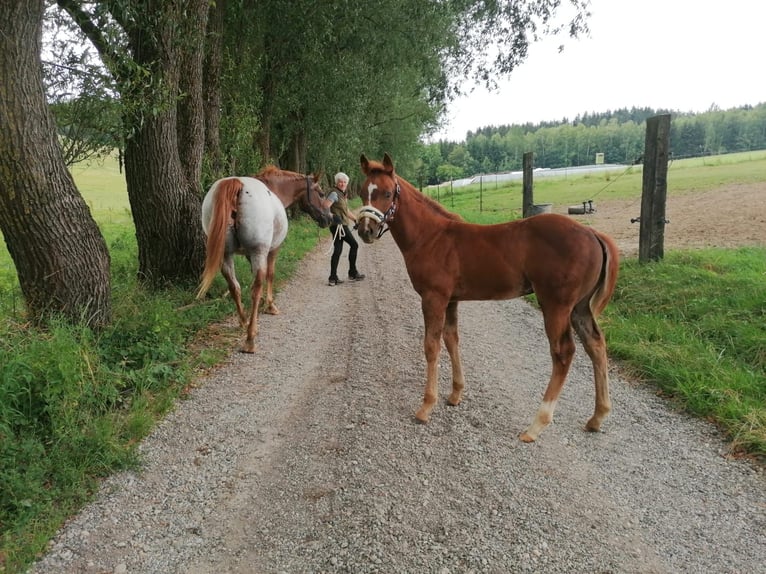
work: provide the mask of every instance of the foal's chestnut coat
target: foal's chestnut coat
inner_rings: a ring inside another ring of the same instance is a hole
[[[359,216],[358,234],[365,243],[372,243],[388,229],[402,253],[412,285],[420,296],[425,324],[424,346],[427,365],[426,385],[423,403],[415,415],[418,420],[427,422],[437,399],[437,361],[442,337],[451,359],[453,385],[448,401],[452,406],[461,403],[464,379],[458,346],[458,302],[466,300],[502,300],[535,293],[542,312],[552,360],[552,373],[540,407],[530,426],[520,437],[525,442],[533,442],[552,419],[556,403],[570,367],[575,349],[573,331],[577,333],[593,364],[595,384],[595,412],[586,425],[587,430],[598,431],[611,408],[608,379],[606,345],[597,318],[613,294],[618,273],[618,250],[612,239],[563,215],[545,214],[503,224],[481,225],[466,223],[420,192],[396,174],[391,158],[386,153],[382,163],[361,156],[361,168],[366,178],[360,191],[364,205]]]

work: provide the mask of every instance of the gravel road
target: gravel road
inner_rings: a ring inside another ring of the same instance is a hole
[[[612,413],[598,434],[582,432],[594,402],[591,367],[580,347],[552,423],[534,444],[522,444],[517,437],[531,421],[549,376],[550,362],[539,312],[522,301],[461,303],[461,346],[467,381],[465,399],[457,408],[445,404],[451,379],[446,351],[442,351],[440,401],[426,426],[413,420],[424,389],[423,327],[418,297],[411,288],[400,253],[389,235],[372,246],[360,245],[360,269],[368,275],[366,281],[327,288],[328,241],[311,254],[298,274],[277,296],[282,315],[262,317],[256,355],[233,353],[224,366],[204,376],[188,400],[182,401],[141,447],[143,468],[107,479],[97,500],[69,522],[30,573],[48,573],[400,573],[766,573],[766,475],[760,466],[726,457],[727,447],[714,427],[677,412],[649,388],[622,377],[612,363]]]

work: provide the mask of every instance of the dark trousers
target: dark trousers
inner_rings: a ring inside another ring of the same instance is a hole
[[[330,279],[338,278],[337,270],[343,248],[343,242],[349,243],[349,275],[353,276],[358,273],[356,266],[358,244],[353,236],[352,232],[346,224],[341,227],[343,231],[342,236],[336,235],[338,225],[331,225],[329,229],[334,238],[333,251],[331,258],[331,262]]]

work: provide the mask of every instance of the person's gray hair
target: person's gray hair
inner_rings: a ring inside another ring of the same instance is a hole
[[[349,180],[349,176],[342,172],[335,173],[334,180],[336,184],[340,182],[341,181],[345,181],[347,184]]]

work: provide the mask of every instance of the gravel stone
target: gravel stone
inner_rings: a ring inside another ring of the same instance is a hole
[[[257,353],[248,356],[235,350],[223,366],[203,376],[187,400],[181,401],[141,446],[142,468],[106,479],[96,500],[67,522],[29,573],[201,574],[214,573],[642,573],[766,573],[766,476],[761,465],[733,458],[716,427],[678,412],[650,388],[621,375],[614,361],[610,367],[613,410],[599,434],[582,431],[595,402],[591,366],[580,346],[552,423],[532,445],[517,439],[533,418],[550,373],[550,358],[539,312],[521,300],[460,304],[461,348],[467,382],[464,402],[456,408],[446,404],[451,374],[446,350],[440,356],[440,400],[427,426],[414,421],[424,388],[423,326],[419,299],[409,282],[402,258],[389,234],[374,245],[360,247],[359,264],[368,279],[327,288],[328,240],[309,255],[295,278],[276,295],[281,315],[261,317]],[[227,328],[238,331],[233,317]]]

